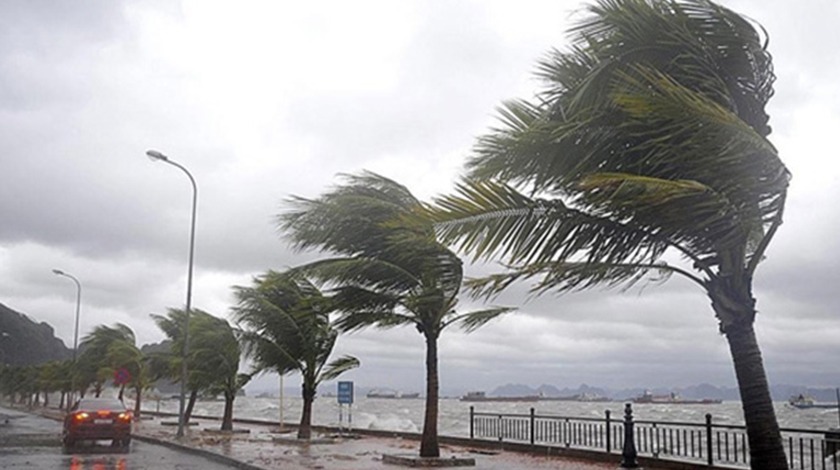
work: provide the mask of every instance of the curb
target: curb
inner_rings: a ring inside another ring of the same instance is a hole
[[[164,440],[142,434],[132,433],[132,439],[155,445],[159,445],[183,452],[207,458],[211,460],[243,470],[268,470],[263,467],[256,466],[209,450],[193,447],[169,440]],[[32,410],[18,410],[30,414],[37,415],[58,421],[62,419],[48,410]]]
[[[132,438],[144,442],[156,445],[159,445],[187,453],[204,457],[214,461],[235,467],[242,470],[266,470],[265,468],[253,465],[209,450],[193,447],[169,440],[164,440],[141,434],[132,434]]]

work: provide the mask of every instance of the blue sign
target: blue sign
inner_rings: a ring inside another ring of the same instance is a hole
[[[353,404],[353,381],[339,381],[338,384],[338,391],[337,396],[339,404]]]

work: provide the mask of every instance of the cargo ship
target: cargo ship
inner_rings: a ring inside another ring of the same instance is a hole
[[[645,391],[643,395],[637,397],[632,399],[632,402],[638,404],[684,404],[719,404],[723,401],[719,399],[685,399],[674,393],[673,392],[668,395],[654,395],[649,391]]]

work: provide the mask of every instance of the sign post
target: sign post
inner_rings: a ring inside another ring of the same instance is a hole
[[[348,432],[352,432],[352,405],[354,397],[354,383],[351,381],[340,381],[338,384],[338,391],[337,395],[339,407],[339,429],[342,429],[343,425],[343,408],[345,404],[348,405]]]
[[[279,374],[279,402],[280,400],[279,409],[279,428],[280,432],[283,432],[284,426],[284,378],[283,374]]]

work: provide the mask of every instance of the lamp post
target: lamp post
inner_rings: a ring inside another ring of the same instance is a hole
[[[189,328],[190,318],[193,269],[196,217],[197,199],[197,187],[194,178],[186,168],[170,159],[165,155],[158,151],[154,150],[147,150],[146,155],[151,159],[157,161],[162,161],[178,168],[184,172],[188,177],[191,183],[193,190],[189,255],[186,301],[184,324],[184,338],[182,354],[181,381],[179,404],[179,419],[176,437],[183,438],[186,424],[185,407],[187,379],[187,362],[189,347]]]
[[[81,285],[79,280],[72,275],[58,269],[53,269],[52,271],[55,275],[66,277],[75,282],[77,289],[75,317],[74,342],[73,345],[73,353],[72,357],[73,369],[71,377],[71,392],[68,405],[71,403],[75,393],[75,384],[76,368],[78,341],[81,293]]]

